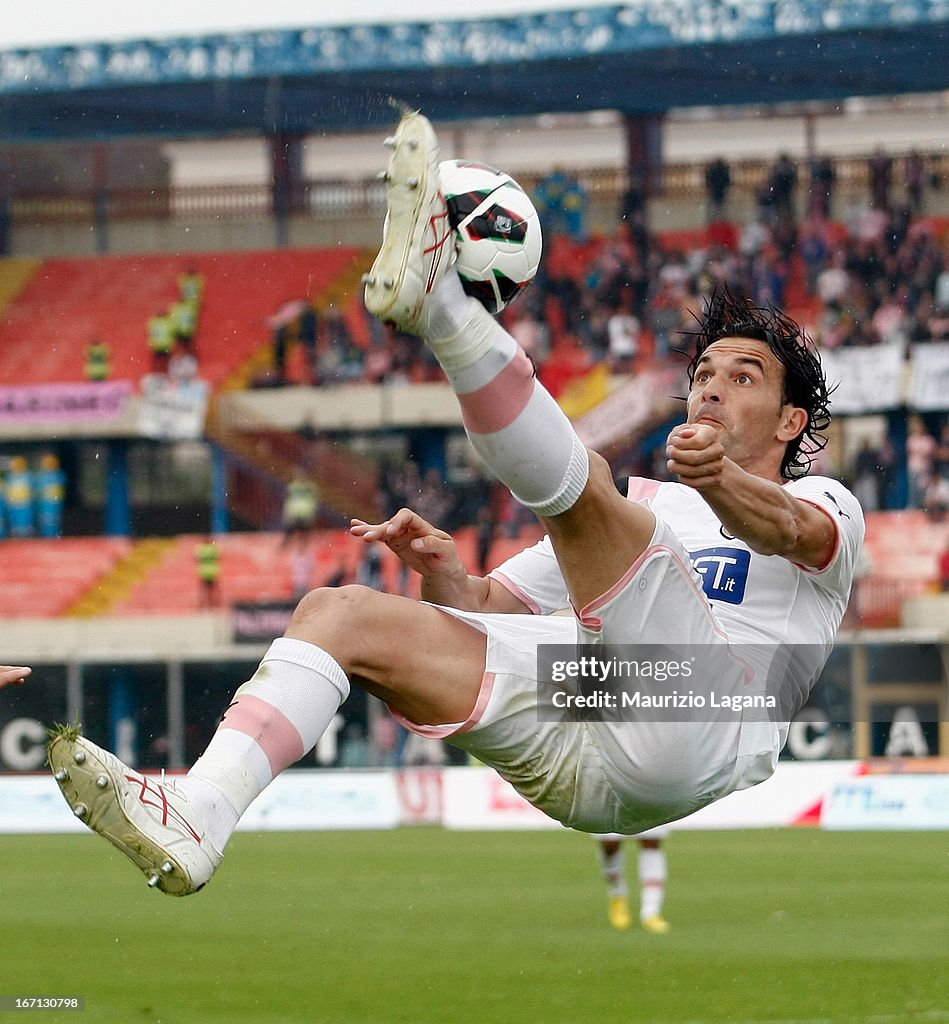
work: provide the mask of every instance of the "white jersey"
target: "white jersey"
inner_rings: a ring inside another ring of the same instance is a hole
[[[783,485],[796,497],[823,510],[835,525],[836,541],[830,563],[818,570],[799,566],[781,556],[756,554],[744,541],[730,536],[697,490],[674,482],[662,483],[642,478],[630,479],[628,499],[642,502],[674,532],[688,553],[698,581],[720,626],[733,645],[747,645],[747,649],[773,652],[780,647],[804,662],[795,672],[801,691],[791,703],[795,711],[803,703],[831,649],[838,628],[845,612],[865,530],[863,513],[855,497],[837,480],[811,475]],[[548,537],[510,559],[491,574],[523,601],[536,614],[547,614],[569,605],[568,591]]]

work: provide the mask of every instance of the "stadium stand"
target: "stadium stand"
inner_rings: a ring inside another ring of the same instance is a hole
[[[115,537],[79,537],[50,540],[28,539],[9,539],[2,542],[4,584],[0,591],[0,618],[56,617],[66,614],[81,597],[92,589],[121,562],[134,545],[130,539]]]
[[[206,284],[196,342],[201,375],[215,386],[224,384],[258,353],[268,354],[271,340],[266,321],[286,301],[318,297],[340,277],[351,272],[359,250],[343,247],[317,250],[301,249],[205,253],[187,257],[162,255],[110,256],[82,259],[49,259],[39,263],[17,260],[0,262],[0,303],[6,296],[6,311],[0,322],[0,379],[7,383],[26,384],[82,380],[84,349],[94,336],[106,340],[111,348],[113,378],[137,380],[151,369],[145,329],[148,319],[166,308],[177,298],[178,276],[189,266],[205,276]]]
[[[949,521],[935,521],[923,511],[910,509],[896,512],[871,513],[867,517],[867,531],[865,545],[867,572],[858,584],[857,601],[860,625],[867,628],[892,628],[901,625],[900,610],[905,600],[939,592],[938,558],[949,542]]]

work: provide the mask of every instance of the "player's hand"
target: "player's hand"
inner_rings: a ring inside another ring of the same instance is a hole
[[[0,666],[0,687],[22,684],[32,671],[29,667],[21,666]]]
[[[424,577],[439,576],[467,576],[467,571],[457,551],[455,543],[449,534],[433,526],[409,508],[404,508],[383,523],[372,525],[357,519],[351,520],[350,533],[368,543],[382,542],[391,550],[409,567]]]
[[[725,450],[719,438],[719,430],[707,423],[677,425],[669,435],[666,450],[668,471],[678,478],[679,482],[697,489],[703,489],[717,486],[721,483],[725,465]]]

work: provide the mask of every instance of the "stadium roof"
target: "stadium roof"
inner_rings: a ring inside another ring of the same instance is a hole
[[[673,108],[821,100],[949,89],[949,4],[939,0],[632,0],[625,4],[466,20],[315,27],[220,34],[189,38],[143,39],[0,51],[0,140],[7,142],[110,138],[139,135],[194,136],[335,132],[392,122],[392,101],[422,109],[435,120],[607,109],[650,114]]]

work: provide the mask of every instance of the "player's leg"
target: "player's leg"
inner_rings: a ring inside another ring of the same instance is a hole
[[[360,587],[315,590],[300,602],[285,636],[275,641],[252,678],[238,689],[207,749],[185,778],[167,785],[148,780],[70,729],[50,743],[50,762],[64,795],[78,817],[128,855],[146,874],[151,885],[178,896],[198,890],[212,875],[241,814],[277,774],[294,763],[313,747],[349,692],[350,679],[384,700],[409,720],[428,725],[461,725],[476,705],[484,676],[486,640],[477,628],[433,607]]]
[[[640,886],[640,919],[644,929],[654,934],[666,934],[670,929],[670,925],[662,915],[668,872],[667,861],[661,838],[645,838],[639,836],[638,874]]]
[[[631,924],[631,918],[628,901],[628,886],[626,876],[626,862],[623,841],[624,837],[617,834],[608,834],[600,836],[595,836],[601,873],[607,885],[608,907],[608,916],[611,926],[618,930],[628,929]]]
[[[445,202],[438,189],[438,142],[426,119],[415,113],[403,119],[393,141],[395,148],[388,171],[388,219],[384,244],[367,278],[365,298],[369,312],[423,338],[435,354],[457,394],[469,439],[489,467],[522,503],[531,508],[546,524],[576,607],[581,607],[608,590],[649,545],[655,528],[653,513],[618,496],[605,461],[587,451],[559,406],[535,376],[533,365],[511,336],[476,300],[468,298],[451,266],[451,238]]]

